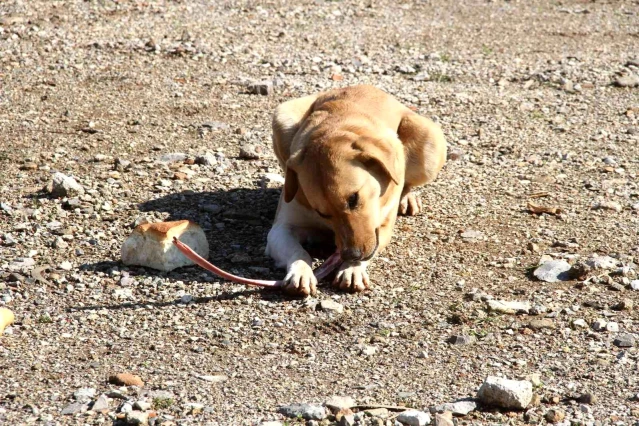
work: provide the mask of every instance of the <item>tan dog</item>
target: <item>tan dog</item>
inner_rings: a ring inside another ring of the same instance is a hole
[[[446,141],[439,126],[407,108],[390,95],[372,86],[355,86],[334,90],[285,102],[276,109],[273,119],[273,146],[281,166],[285,171],[285,183],[273,226],[268,235],[266,254],[271,256],[279,267],[287,267],[285,289],[302,295],[315,294],[317,281],[311,267],[312,260],[301,244],[316,237],[332,237],[344,261],[332,283],[343,290],[361,291],[369,287],[369,279],[366,271],[367,263],[390,242],[397,213],[415,215],[421,211],[421,201],[411,192],[411,188],[433,181],[443,166],[446,158]]]

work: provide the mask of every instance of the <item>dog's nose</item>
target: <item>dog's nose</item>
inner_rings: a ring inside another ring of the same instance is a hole
[[[362,254],[360,250],[357,248],[347,248],[342,250],[340,254],[343,261],[353,261],[358,260],[362,258]]]

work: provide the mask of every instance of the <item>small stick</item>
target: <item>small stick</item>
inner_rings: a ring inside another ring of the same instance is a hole
[[[250,279],[231,274],[215,266],[199,255],[188,246],[174,237],[173,243],[185,256],[196,264],[205,269],[227,280],[247,285],[272,288],[276,287],[280,287],[284,285],[284,280],[264,280]],[[319,281],[327,276],[342,263],[339,253],[334,253],[320,266],[313,272]]]

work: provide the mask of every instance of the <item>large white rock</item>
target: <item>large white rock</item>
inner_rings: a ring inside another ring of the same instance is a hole
[[[184,266],[194,264],[182,254],[172,243],[173,237],[177,237],[181,241],[189,246],[202,257],[207,258],[209,251],[207,239],[201,227],[195,223],[187,220],[180,221],[140,224],[132,233],[124,243],[121,250],[122,262],[127,265],[138,265],[164,271],[169,271]]]
[[[492,376],[488,376],[478,391],[477,397],[483,405],[496,406],[501,408],[514,409],[524,409],[530,404],[533,394],[533,387],[531,382],[527,381],[522,381],[510,380]]]
[[[411,426],[423,426],[427,425],[431,423],[431,418],[430,414],[421,411],[413,410],[408,410],[401,413],[397,416],[397,420],[404,425]]]

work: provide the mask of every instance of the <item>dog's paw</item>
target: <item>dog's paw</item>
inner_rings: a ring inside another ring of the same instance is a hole
[[[414,216],[418,214],[422,211],[422,203],[421,198],[412,192],[410,192],[401,198],[399,206],[399,214],[401,215]]]
[[[360,292],[369,289],[370,285],[368,274],[366,270],[366,262],[345,262],[339,269],[333,281],[333,286],[345,291],[354,292]]]
[[[291,264],[284,280],[283,290],[288,293],[291,294],[307,296],[316,294],[317,280],[310,265],[300,259]]]

